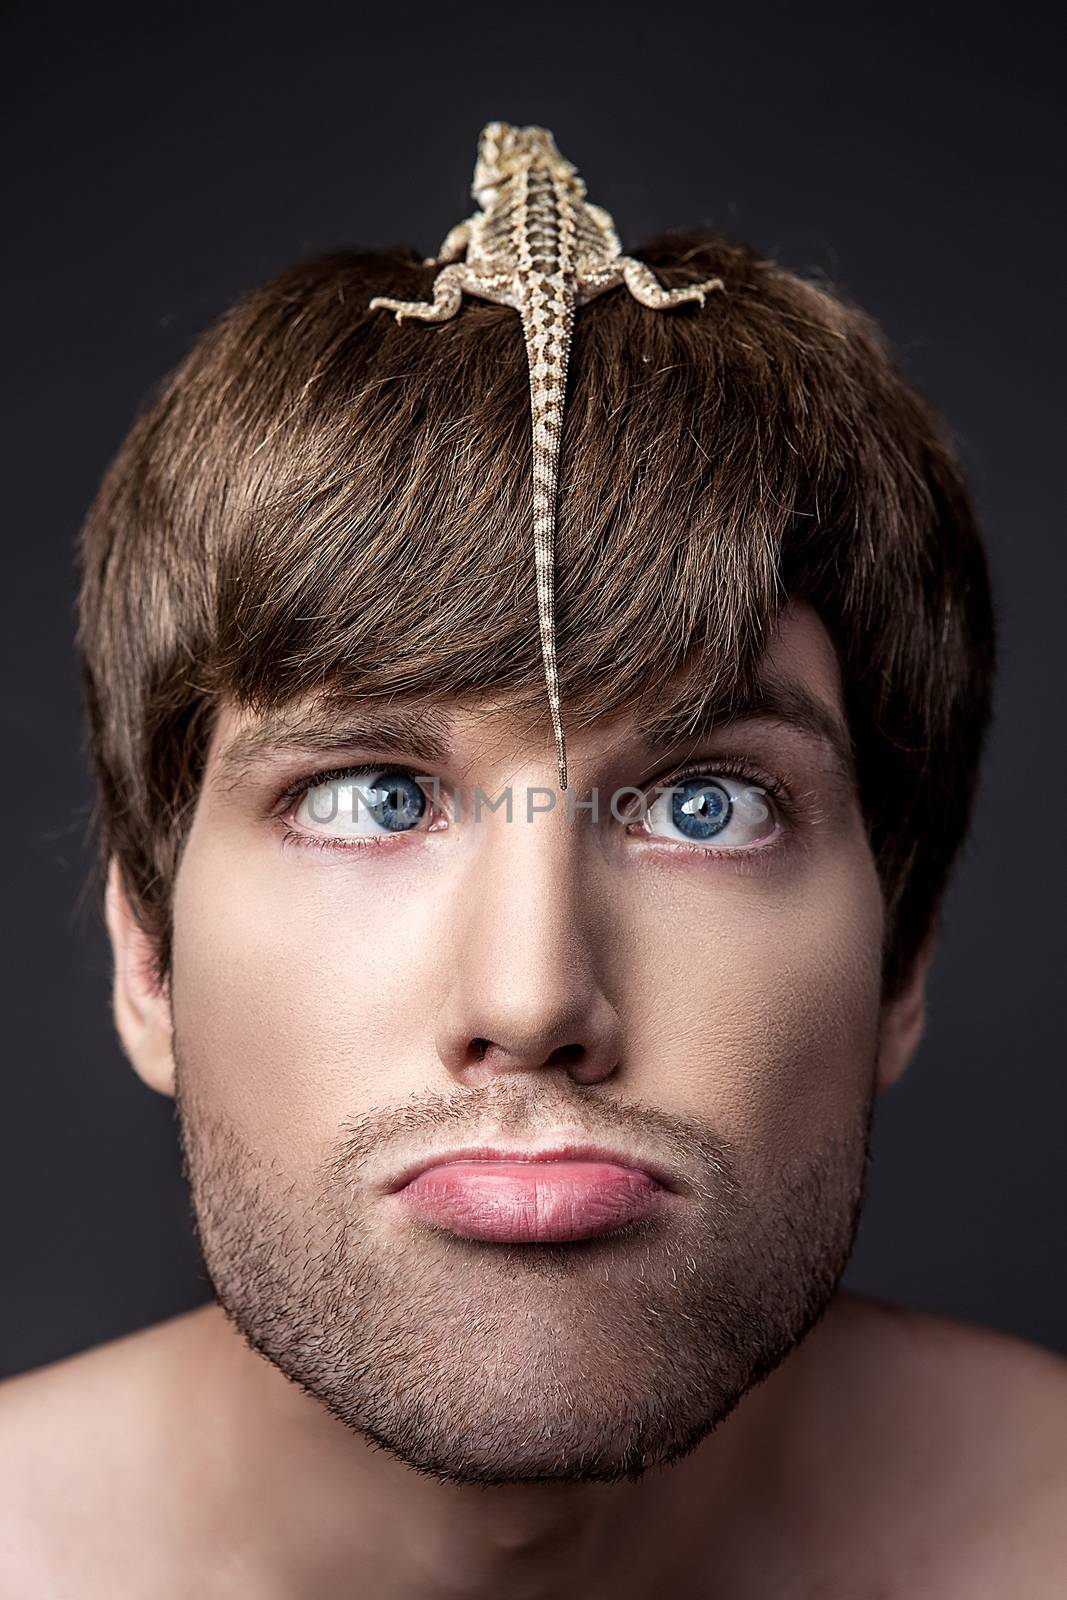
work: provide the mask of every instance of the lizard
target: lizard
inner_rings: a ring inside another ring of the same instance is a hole
[[[624,254],[610,212],[586,201],[586,187],[575,166],[561,155],[552,133],[543,127],[490,122],[480,134],[471,194],[479,210],[449,230],[437,255],[422,264],[440,268],[433,282],[433,300],[405,301],[376,295],[368,308],[393,311],[397,322],[410,318],[438,324],[457,314],[465,294],[514,308],[520,315],[529,372],[533,453],[533,528],[540,637],[561,791],[567,788],[567,759],[560,704],[555,634],[554,568],[563,410],[575,310],[601,293],[623,284],[643,306],[660,311],[693,301],[703,306],[707,293],[725,288],[720,277],[671,289],[663,287],[647,264]]]

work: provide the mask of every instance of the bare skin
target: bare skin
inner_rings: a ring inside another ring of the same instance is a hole
[[[153,987],[145,944],[113,872],[108,897],[118,1031],[142,1080],[178,1100],[201,1244],[218,1303],[0,1385],[0,1595],[215,1600],[640,1600],[662,1594],[735,1600],[978,1600],[1063,1594],[1067,1362],[1019,1341],[835,1293],[853,1241],[872,1102],[902,1074],[921,1036],[931,938],[891,1004],[879,992],[882,898],[856,798],[823,740],[776,721],[724,725],[687,752],[718,784],[739,755],[785,785],[786,808],[736,803],[711,848],[698,848],[662,813],[641,826],[548,813],[527,824],[446,814],[367,849],[321,801],[340,760],[317,741],[312,785],[287,798],[312,756],[242,737],[263,732],[228,706],[220,719],[176,885],[173,970],[166,990]],[[473,1143],[540,1142],[561,1132],[616,1145],[672,1171],[680,1187],[645,1226],[573,1248],[473,1242],[410,1218],[382,1180],[417,1158]],[[553,784],[553,750],[502,712],[498,726],[460,716],[440,776],[494,793]],[[840,721],[843,702],[833,647],[813,612],[786,617],[768,666]],[[625,723],[573,741],[574,788],[677,780]],[[347,765],[428,767],[409,751],[346,748]]]
[[[627,1486],[497,1489],[488,1501],[479,1490],[432,1485],[368,1448],[247,1348],[214,1304],[0,1385],[0,1592],[24,1600],[113,1600],[151,1594],[155,1600],[454,1600],[513,1594],[532,1600],[569,1592],[615,1600],[657,1595],[792,1600],[1059,1600],[1067,1567],[1065,1439],[1067,1435],[1067,1363],[1057,1356],[1000,1334],[841,1294],[814,1332],[691,1457]]]

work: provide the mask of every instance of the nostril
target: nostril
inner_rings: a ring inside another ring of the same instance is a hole
[[[558,1048],[555,1053],[562,1060],[569,1063],[581,1059],[585,1052],[585,1047],[579,1043],[572,1043]]]

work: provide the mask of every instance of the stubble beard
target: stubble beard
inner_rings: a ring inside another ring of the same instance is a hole
[[[745,1178],[736,1154],[722,1142],[698,1141],[707,1162],[705,1182],[665,1222],[586,1242],[512,1246],[460,1240],[381,1213],[331,1159],[307,1185],[272,1168],[191,1092],[176,1039],[176,1119],[198,1242],[216,1301],[246,1342],[350,1429],[430,1478],[463,1485],[638,1480],[651,1467],[688,1455],[808,1333],[830,1304],[851,1253],[864,1199],[874,1093],[870,1093],[844,1131],[769,1180]]]

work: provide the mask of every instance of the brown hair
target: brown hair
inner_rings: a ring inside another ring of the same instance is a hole
[[[313,690],[368,697],[506,692],[547,718],[535,601],[527,367],[516,313],[471,299],[453,320],[431,328],[367,310],[372,295],[424,298],[435,273],[407,252],[339,251],[298,265],[245,297],[204,334],[130,432],[105,478],[83,529],[80,633],[102,857],[117,856],[134,910],[158,953],[158,977],[169,971],[171,891],[220,700],[266,711]],[[838,648],[864,818],[886,903],[884,993],[894,994],[938,913],[952,863],[967,831],[991,701],[995,633],[986,562],[968,493],[936,418],[893,368],[875,324],[840,298],[715,235],[669,234],[638,253],[669,286],[721,274],[727,287],[704,306],[653,315],[622,291],[605,294],[578,312],[564,423],[557,586],[560,686],[569,727],[619,709],[700,715],[752,684],[776,617],[789,597],[808,600]]]

